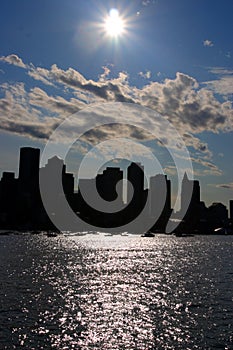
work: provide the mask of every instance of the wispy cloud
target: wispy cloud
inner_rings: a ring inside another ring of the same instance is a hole
[[[2,56],[0,57],[0,61],[5,62],[9,64],[10,64],[23,68],[27,68],[27,65],[23,62],[21,58],[19,58],[16,54],[12,54],[7,56]]]
[[[210,47],[214,46],[213,42],[210,40],[207,39],[203,41],[203,45],[206,47]]]
[[[233,70],[222,67],[214,67],[209,69],[209,71],[213,74],[217,76],[217,79],[205,82],[204,84],[210,89],[216,93],[225,96],[233,95]]]
[[[221,188],[223,188],[233,190],[233,182],[231,183],[221,184],[217,184],[216,187]]]
[[[153,1],[149,0],[143,0],[142,3],[143,6],[147,6]]]
[[[144,72],[140,72],[137,74],[145,79],[150,79],[151,77],[151,71],[148,71]]]
[[[203,170],[196,170],[199,172],[199,176],[204,175],[209,175],[218,176],[222,175],[222,173],[221,169],[219,169],[217,165],[216,165],[211,162],[204,160],[200,158],[194,158],[193,156],[192,161],[192,162],[196,163],[200,165],[205,169]]]

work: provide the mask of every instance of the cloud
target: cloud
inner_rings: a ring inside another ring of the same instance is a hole
[[[192,162],[199,164],[206,169],[202,171],[203,175],[209,175],[218,176],[222,175],[222,171],[214,164],[208,161],[204,160],[200,158],[195,158],[193,157],[191,158]],[[200,170],[199,171],[200,173]],[[200,177],[200,174],[199,175]]]
[[[28,72],[28,75],[34,79],[40,81],[44,84],[47,85],[54,86],[54,85],[49,79],[49,71],[46,69],[40,67],[34,68],[36,67],[32,67]]]
[[[76,99],[72,98],[69,100],[67,100],[60,96],[49,96],[45,91],[41,89],[36,87],[31,90],[28,95],[30,105],[37,107],[42,108],[50,113],[54,113],[62,115],[65,117],[69,115],[77,112],[81,109],[84,108],[85,104]]]
[[[0,61],[10,64],[23,68],[27,68],[27,65],[23,62],[21,58],[19,58],[16,54],[12,54],[7,56],[2,56],[0,57]]]
[[[208,172],[218,175],[222,172],[211,162],[212,154],[206,143],[200,140],[200,134],[206,130],[213,133],[233,131],[233,115],[232,104],[228,101],[220,102],[213,94],[218,90],[223,95],[232,88],[233,84],[227,88],[221,89],[217,82],[232,75],[232,71],[218,67],[212,68],[212,73],[218,75],[220,79],[204,83],[204,87],[199,85],[196,79],[178,71],[174,79],[166,79],[161,82],[149,82],[141,88],[129,84],[129,78],[127,72],[120,72],[116,78],[110,77],[110,71],[109,67],[103,67],[104,71],[96,80],[86,79],[79,71],[72,68],[64,70],[54,64],[49,69],[32,65],[27,65],[16,55],[5,56],[2,61],[23,67],[35,84],[28,92],[22,83],[10,84],[2,84],[1,88],[4,95],[0,100],[1,129],[29,137],[44,139],[49,136],[58,123],[67,116],[81,110],[90,103],[117,102],[130,102],[152,109],[159,113],[173,125],[183,138],[186,144],[192,151],[193,159]],[[101,130],[102,136],[118,136],[122,133],[127,136],[139,141],[151,139],[151,135],[146,134],[137,129],[124,127],[124,131],[115,124]],[[86,135],[86,141],[98,142],[99,131],[95,130]],[[173,135],[164,135],[163,145],[167,146]],[[44,84],[43,89],[36,86],[37,80]],[[149,124],[153,125],[152,120],[146,120]],[[56,95],[51,95],[51,91],[56,92]],[[149,73],[140,72],[140,75]],[[51,86],[55,87],[52,91]]]
[[[14,85],[3,84],[1,88],[4,93],[5,90],[5,97],[0,100],[0,117],[1,121],[0,125],[0,129],[9,132],[13,133],[30,138],[38,139],[42,139],[46,140],[57,125],[60,120],[58,117],[50,118],[42,113],[38,108],[34,108],[30,103],[28,94],[26,91],[23,83],[19,83]]]
[[[222,95],[226,97],[232,95],[233,95],[233,70],[227,69],[223,67],[214,67],[209,70],[211,73],[218,76],[218,79],[210,81],[205,82],[204,85],[205,85],[211,90],[215,93]]]
[[[207,159],[211,159],[212,155],[212,152],[209,150],[208,145],[207,143],[203,142],[198,138],[193,136],[193,135],[188,133],[184,133],[183,136],[183,138],[187,147],[193,147],[195,150],[205,154],[205,158]]]
[[[210,40],[207,39],[203,41],[203,45],[207,47],[211,47],[214,46],[213,42]]]
[[[84,91],[93,97],[94,96],[99,99],[103,101],[110,101],[112,100],[120,102],[133,102],[131,98],[127,97],[122,90],[124,84],[127,84],[127,73],[120,72],[117,79],[107,80],[105,79],[108,74],[108,68],[105,67],[104,75],[101,75],[98,81],[88,80],[80,73],[72,68],[70,68],[65,71],[57,67],[57,65],[53,64],[50,70],[44,69],[39,67],[30,69],[28,73],[33,79],[39,80],[43,82],[47,85],[56,84],[60,84],[67,88],[80,92],[80,91]]]
[[[219,132],[219,131],[232,130],[233,122],[232,108],[229,101],[221,103],[215,98],[210,88],[210,84],[205,83],[209,87],[200,89],[198,83],[194,78],[179,72],[176,75],[175,79],[165,79],[162,83],[155,82],[151,82],[140,89],[129,84],[127,73],[120,72],[117,78],[106,79],[109,75],[109,69],[104,66],[104,72],[97,81],[92,80],[88,80],[79,72],[71,67],[66,70],[59,69],[56,64],[52,65],[50,69],[35,67],[31,64],[28,68],[28,73],[33,79],[41,81],[46,85],[53,85],[70,91],[75,97],[85,103],[112,101],[136,103],[154,109],[171,121],[181,134],[185,131],[191,134],[196,134],[204,131]],[[233,86],[230,82],[229,88]],[[212,82],[212,85],[217,82]]]
[[[200,88],[196,80],[188,75],[178,72],[175,79],[165,79],[163,83],[153,82],[143,87],[138,93],[140,103],[158,111],[161,115],[166,116],[171,123],[176,127],[181,134],[185,133],[197,134],[204,131],[219,132],[220,130],[233,129],[233,111],[229,102],[221,103],[217,100],[209,89]]]
[[[155,4],[158,0],[157,1],[155,0],[143,0],[142,3],[142,5],[146,7],[147,6],[151,4]]]
[[[217,184],[216,187],[221,188],[229,189],[233,190],[233,181],[232,183],[222,184]]]
[[[151,2],[151,0],[143,0],[142,3],[143,6],[148,6]]]
[[[151,77],[151,71],[146,71],[145,73],[141,72],[137,73],[140,74],[138,75],[144,78],[145,79],[150,79]]]
[[[165,174],[173,176],[177,175],[177,170],[175,166],[170,165],[164,168],[164,170]]]
[[[104,66],[102,67],[104,71],[99,77],[99,81],[102,82],[106,81],[106,80],[109,75],[111,71],[107,66]]]

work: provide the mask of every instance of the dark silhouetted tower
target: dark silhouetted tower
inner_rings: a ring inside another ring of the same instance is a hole
[[[230,221],[232,224],[233,226],[233,200],[230,200],[229,205],[230,217]]]
[[[185,172],[184,177],[182,182],[181,199],[181,214],[186,224],[185,225],[185,229],[192,231],[198,228],[199,223],[200,219],[200,188],[199,181],[195,180],[189,180],[187,175]]]
[[[40,205],[39,178],[39,172],[40,150],[36,148],[26,147],[20,149],[19,173],[18,184],[17,209],[17,214],[19,223],[29,229],[35,227],[36,223],[38,219],[38,208]]]
[[[122,203],[123,201],[123,185],[121,181],[123,180],[123,171],[116,167],[107,167],[103,172],[103,174],[98,174],[96,178],[96,186],[99,193],[102,198],[107,201],[112,201],[116,200],[119,195],[119,199]],[[116,190],[117,188],[117,183],[118,185],[118,194]]]
[[[34,195],[37,190],[38,192],[39,186],[39,171],[40,153],[40,149],[28,147],[24,147],[20,149],[19,175],[19,190],[21,194],[27,194]]]
[[[149,191],[150,205],[150,216],[155,217],[155,222],[154,229],[164,231],[169,218],[171,214],[171,182],[167,179],[167,175],[159,174],[150,178],[150,187]]]
[[[73,174],[66,173],[66,167],[64,164],[63,160],[56,156],[50,158],[47,163],[44,167],[40,169],[40,187],[43,201],[46,206],[46,210],[48,214],[59,222],[59,229],[67,230],[71,228],[71,223],[66,221],[66,217],[65,213],[67,208],[72,205],[73,198],[74,194],[74,178]],[[68,201],[69,205],[66,205]],[[46,214],[45,219],[46,221]]]
[[[62,189],[64,193],[68,197],[73,195],[74,191],[74,178],[73,174],[69,173],[66,173],[66,166],[63,161],[63,160],[56,156],[50,158],[45,166],[40,170],[41,174],[47,183],[47,187],[48,186],[52,189],[51,194],[53,191],[55,198],[60,195],[59,190],[61,193]],[[60,187],[61,191],[59,189]]]
[[[127,191],[127,201],[130,219],[139,215],[139,214],[142,210],[145,204],[146,198],[145,192],[144,189],[144,170],[143,166],[139,163],[133,163],[135,162],[131,163],[127,170],[127,179],[131,184],[133,188],[133,194],[131,202],[130,201],[131,196],[130,195],[130,191],[128,187]]]

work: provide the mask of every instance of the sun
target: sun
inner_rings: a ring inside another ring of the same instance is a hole
[[[120,17],[119,12],[117,9],[111,9],[108,16],[105,21],[105,30],[108,35],[113,37],[117,37],[121,35],[124,31],[124,22],[122,18]]]

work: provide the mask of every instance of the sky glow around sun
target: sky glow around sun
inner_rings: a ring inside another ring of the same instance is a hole
[[[124,31],[124,22],[120,15],[118,10],[114,8],[112,8],[109,12],[109,13],[105,21],[105,29],[107,34],[112,37],[117,37],[123,33]]]

